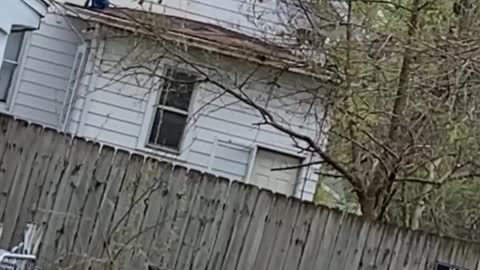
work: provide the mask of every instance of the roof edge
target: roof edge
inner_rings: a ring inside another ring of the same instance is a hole
[[[42,17],[46,14],[50,5],[46,0],[22,0],[22,2],[23,2],[37,13]]]
[[[274,55],[236,47],[230,45],[199,38],[183,33],[169,30],[162,34],[161,39],[178,43],[186,43],[191,46],[195,47],[199,49],[238,59],[245,60],[252,63],[268,66],[298,74],[325,80],[333,81],[334,76],[333,72],[326,70],[322,73],[314,72],[299,65],[302,61],[301,59],[292,55],[289,57],[279,57]],[[67,15],[79,18],[86,21],[93,21],[100,24],[115,28],[132,32],[141,32],[146,35],[154,35],[150,32],[139,29],[139,23],[103,13],[101,11],[82,7],[75,4],[66,3],[62,4],[66,11]]]

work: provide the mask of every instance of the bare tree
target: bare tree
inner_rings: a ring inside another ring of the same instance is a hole
[[[372,0],[350,0],[341,2],[296,0],[298,1],[280,1],[288,7],[301,12],[306,26],[290,25],[286,19],[284,39],[289,41],[281,46],[270,44],[267,36],[263,41],[270,49],[262,55],[252,47],[244,51],[234,51],[230,56],[235,57],[246,53],[249,66],[239,72],[233,67],[229,76],[225,74],[226,59],[235,62],[220,48],[201,49],[199,45],[191,46],[192,40],[182,42],[170,35],[172,25],[149,12],[122,11],[121,16],[125,23],[123,31],[106,28],[98,33],[101,39],[109,40],[128,37],[130,44],[122,57],[102,61],[102,68],[109,64],[113,81],[120,76],[132,76],[153,90],[167,79],[161,71],[160,63],[168,62],[194,71],[200,75],[197,82],[215,90],[206,99],[206,105],[220,99],[225,104],[249,107],[261,120],[256,125],[260,128],[269,128],[289,136],[299,152],[306,152],[315,157],[308,165],[322,165],[320,180],[333,179],[345,183],[345,192],[349,192],[360,207],[363,215],[370,219],[384,219],[415,227],[432,227],[440,211],[435,202],[440,200],[443,205],[450,200],[448,192],[454,182],[456,191],[468,180],[475,180],[480,172],[474,155],[479,150],[477,121],[478,81],[475,74],[478,69],[478,41],[473,32],[478,23],[478,7],[473,1],[419,0],[386,1]],[[303,79],[296,79],[288,91],[277,91],[280,84],[289,85],[292,71]],[[261,94],[251,89],[260,84],[267,90]],[[285,100],[295,100],[295,104],[284,104]],[[312,129],[314,133],[305,132],[305,127]],[[284,108],[281,114],[274,106]],[[322,58],[304,57],[313,54]],[[325,144],[327,129],[328,133],[327,150]]]

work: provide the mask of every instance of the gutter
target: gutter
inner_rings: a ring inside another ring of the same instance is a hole
[[[296,64],[294,57],[290,59],[280,58],[276,58],[271,55],[260,52],[255,53],[255,51],[249,50],[244,50],[228,45],[222,44],[215,42],[201,39],[197,37],[187,35],[182,33],[169,30],[162,34],[162,39],[173,42],[180,43],[187,43],[192,46],[207,51],[214,52],[218,54],[248,61],[254,63],[292,72],[295,73],[324,80],[330,80],[334,77],[332,72],[325,72],[321,74],[309,71],[308,69],[296,67],[288,67]],[[68,8],[66,8],[67,14],[88,21],[93,21],[112,27],[133,32],[139,32],[152,37],[152,33],[139,29],[137,23],[116,17],[109,16],[104,14],[85,9],[75,8],[74,12]]]

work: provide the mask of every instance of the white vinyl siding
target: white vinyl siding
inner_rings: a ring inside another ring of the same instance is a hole
[[[146,147],[150,135],[149,131],[155,112],[155,107],[160,95],[159,84],[145,82],[133,76],[127,76],[121,71],[98,73],[92,90],[88,92],[85,84],[82,88],[83,97],[79,100],[75,110],[72,114],[72,128],[79,128],[79,135],[130,149],[166,157],[191,167],[233,179],[248,181],[252,155],[258,147],[289,153],[297,151],[290,137],[268,126],[259,126],[254,124],[261,122],[261,117],[255,111],[228,95],[218,98],[218,89],[207,83],[196,84],[189,111],[190,118],[185,129],[183,141],[177,155],[159,150],[153,150]],[[296,196],[309,200],[313,198],[317,177],[312,170],[302,170],[294,192]],[[122,43],[109,42],[105,44],[103,59],[115,59],[122,50]],[[292,123],[298,123],[291,114],[281,111],[287,108],[294,110],[298,109],[271,101],[273,112]],[[268,98],[267,85],[256,83],[249,86],[248,92],[260,100]],[[304,122],[304,125],[290,124],[293,128],[300,132],[316,136],[317,131],[315,126]],[[110,63],[106,62],[101,70],[110,70]],[[84,120],[83,124],[79,123],[83,114]],[[280,92],[289,90],[280,88]],[[293,100],[286,103],[294,103],[297,101]],[[159,70],[160,75],[165,71]]]
[[[257,148],[263,148],[286,153],[293,153],[297,150],[288,136],[268,126],[254,125],[261,122],[261,118],[255,111],[227,95],[217,98],[218,89],[207,83],[199,83],[195,88],[189,110],[189,121],[185,129],[183,141],[177,155],[146,147],[150,125],[154,114],[154,107],[159,95],[159,85],[152,82],[146,82],[142,79],[126,76],[120,72],[98,72],[110,68],[113,61],[103,61],[100,68],[93,69],[91,58],[87,65],[84,76],[79,83],[78,94],[74,101],[69,119],[68,132],[119,147],[167,158],[171,161],[233,179],[248,181],[252,171],[252,158]],[[80,40],[76,34],[67,31],[69,24],[52,26],[57,20],[66,23],[65,18],[49,14],[41,28],[46,30],[33,36],[28,51],[17,97],[14,107],[14,112],[17,116],[50,126],[58,126],[72,68]],[[314,170],[301,170],[295,196],[308,200],[312,199],[317,179]],[[92,53],[104,60],[112,60],[125,50],[122,42],[110,41]],[[264,101],[268,95],[269,87],[256,77],[257,82],[248,86],[248,93]],[[270,110],[275,114],[289,120],[293,115],[282,110],[298,110],[272,100]],[[298,131],[315,137],[318,133],[315,125],[304,124],[291,124]],[[246,65],[238,63],[227,63],[229,67],[249,69]],[[287,81],[304,81],[306,80],[289,74]],[[54,42],[50,45],[39,42],[45,38]],[[282,87],[274,91],[287,92],[292,88]],[[241,74],[238,70],[239,74],[232,73],[231,78]],[[305,156],[306,162],[310,158]],[[55,29],[62,30],[57,33]],[[295,123],[300,121],[288,121]]]
[[[16,116],[48,126],[57,128],[59,124],[69,80],[74,62],[75,57],[78,47],[82,42],[77,33],[81,33],[85,24],[75,19],[69,18],[59,15],[49,13],[43,19],[39,29],[33,32],[27,44],[24,55],[24,60],[20,69],[18,85],[15,87],[17,92],[15,98],[12,102],[11,111]]]
[[[125,147],[131,149],[135,149],[139,140],[150,91],[137,85],[135,81],[127,78],[119,78],[111,74],[98,73],[93,76],[89,74],[92,70],[92,66],[89,66],[83,78],[78,91],[79,96],[77,97],[72,109],[69,127],[69,132],[121,147]]]
[[[205,136],[205,140],[196,136],[186,152],[186,160],[190,163],[216,174],[224,175],[233,179],[243,179],[247,176],[250,156],[252,148],[243,144],[236,143],[226,138],[220,139],[218,138],[219,134],[212,134],[212,136]]]
[[[268,126],[253,125],[262,121],[261,117],[252,109],[243,104],[239,103],[232,97],[226,96],[213,100],[218,94],[215,88],[207,84],[201,84],[198,88],[193,110],[197,112],[201,107],[189,131],[189,135],[192,139],[189,149],[185,149],[187,162],[209,169],[212,173],[223,174],[234,179],[247,180],[253,151],[259,146],[263,148],[281,152],[292,153],[298,151],[294,146],[290,137]],[[301,170],[298,175],[295,195],[307,200],[311,200],[315,191],[317,176],[314,169],[320,166],[313,166],[313,168]],[[291,124],[292,128],[298,131],[315,137],[317,133],[315,126],[306,124],[302,127],[299,125]],[[257,85],[257,89],[251,89],[252,92],[257,92],[259,96],[264,94],[265,85]],[[280,106],[271,110],[276,114],[285,115]],[[207,161],[214,157],[213,165],[209,165]],[[308,154],[305,158],[305,162],[311,161]],[[298,118],[297,120],[290,123],[298,123]]]

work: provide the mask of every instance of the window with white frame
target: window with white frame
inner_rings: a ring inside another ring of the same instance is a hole
[[[3,60],[1,64],[0,71],[0,102],[6,102],[10,93],[14,78],[15,72],[17,69],[19,62],[20,54],[23,42],[24,36],[25,31],[15,31],[10,33],[8,37],[5,51]]]
[[[155,106],[154,117],[152,122],[147,144],[148,147],[159,148],[165,148],[178,151],[180,146],[188,118],[188,112],[192,95],[197,78],[196,76],[183,70],[179,70],[168,68],[166,74],[166,78],[161,91],[160,96]]]
[[[260,187],[272,190],[272,191],[288,195],[293,195],[298,179],[300,172],[300,164],[302,164],[302,159],[298,157],[259,147],[256,152],[252,172],[250,179],[251,183]]]

